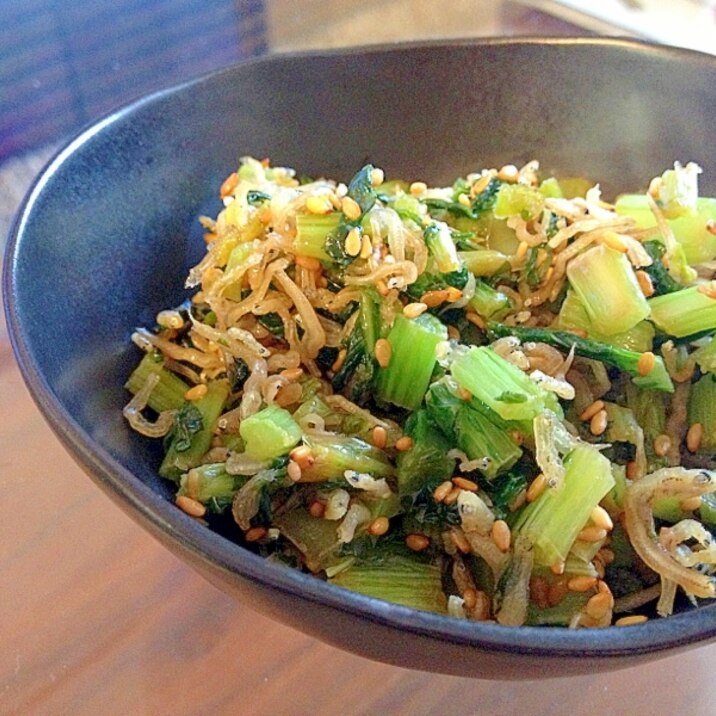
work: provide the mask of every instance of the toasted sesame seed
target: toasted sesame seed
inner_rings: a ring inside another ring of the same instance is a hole
[[[653,295],[655,291],[652,281],[648,273],[642,270],[637,270],[635,273],[639,285],[641,290],[645,297],[649,297]]]
[[[642,353],[637,362],[637,371],[640,376],[646,376],[650,374],[656,363],[656,357],[651,351],[647,351]]]
[[[318,500],[313,500],[310,504],[308,509],[311,516],[315,518],[323,518],[326,510],[326,504]]]
[[[443,500],[443,504],[450,505],[456,503],[459,496],[462,491],[459,487],[453,487],[451,490]]]
[[[693,512],[699,510],[702,505],[702,501],[701,496],[695,496],[681,501],[680,504],[681,509],[687,512]]]
[[[516,181],[519,175],[519,171],[517,167],[513,165],[505,165],[497,172],[497,178],[503,181],[512,182]]]
[[[590,432],[595,436],[602,435],[606,431],[608,423],[607,413],[606,410],[602,409],[593,416],[590,421]]]
[[[435,307],[447,301],[448,297],[448,291],[445,289],[428,291],[421,296],[420,302],[424,304],[429,308]]]
[[[611,590],[608,584],[604,581],[600,579],[597,583],[597,588],[598,592],[609,595],[613,599],[613,595]]]
[[[703,425],[700,423],[693,423],[689,428],[686,435],[686,444],[687,448],[692,454],[699,450],[703,435]]]
[[[460,332],[456,327],[452,325],[448,325],[447,328],[448,338],[454,340],[460,340]]]
[[[279,389],[275,397],[275,403],[281,407],[285,407],[293,405],[301,401],[303,390],[301,384],[294,382],[292,383],[288,383]]]
[[[395,443],[395,447],[399,452],[403,452],[411,449],[413,445],[413,439],[409,436],[404,435],[398,439]]]
[[[312,195],[306,198],[306,210],[310,213],[316,215],[321,215],[329,213],[333,210],[333,205],[329,197],[325,195]]]
[[[245,533],[244,537],[247,542],[253,542],[258,541],[264,538],[267,533],[267,528],[259,526],[251,528]]]
[[[184,399],[188,401],[196,401],[204,397],[208,393],[208,388],[206,384],[201,383],[194,386],[188,389],[184,394]]]
[[[281,371],[280,374],[281,376],[290,382],[292,382],[299,379],[304,373],[303,369],[300,367],[294,367],[292,368],[287,368]]]
[[[710,233],[714,235],[716,235],[716,222],[712,219],[711,219],[707,221],[706,226],[706,230]]]
[[[321,264],[319,260],[313,257],[306,256],[302,255],[295,255],[295,261],[296,265],[300,266],[312,272],[316,272],[322,269]]]
[[[492,179],[492,175],[488,173],[483,175],[474,182],[470,190],[470,195],[474,197],[480,194],[485,190]]]
[[[172,310],[163,310],[158,313],[156,317],[156,321],[158,325],[164,328],[173,329],[177,330],[182,328],[184,324],[184,319],[178,311]]]
[[[508,508],[510,512],[514,512],[522,507],[526,502],[526,497],[527,491],[524,489],[522,489],[513,500],[509,503]]]
[[[383,170],[379,168],[375,168],[371,171],[370,178],[371,184],[373,187],[377,187],[381,185],[384,181],[385,177]]]
[[[477,592],[473,587],[469,587],[464,590],[462,595],[464,606],[466,609],[470,610],[474,609],[477,604]]]
[[[290,460],[287,467],[287,474],[289,478],[294,482],[299,482],[301,479],[302,473],[300,465],[296,461]]]
[[[344,245],[344,249],[349,256],[355,257],[359,255],[362,247],[362,237],[361,232],[358,228],[354,227],[347,234]]]
[[[466,388],[464,386],[458,385],[457,390],[458,397],[462,400],[466,402],[470,401],[473,397],[471,392]]]
[[[582,529],[577,536],[577,540],[591,543],[603,540],[607,534],[607,530],[603,528],[594,526],[590,526]]]
[[[530,246],[528,244],[526,241],[522,241],[518,246],[514,256],[518,260],[524,259]]]
[[[591,522],[597,527],[607,531],[608,532],[613,529],[613,522],[609,514],[601,505],[597,505],[593,509],[590,516]]]
[[[479,329],[484,331],[486,328],[486,324],[484,320],[476,312],[470,311],[465,313],[465,317],[468,321],[479,328]]]
[[[642,624],[648,621],[648,617],[644,615],[638,615],[630,615],[617,619],[614,623],[615,626],[632,626]]]
[[[373,251],[373,248],[370,237],[367,235],[363,235],[359,257],[362,259],[368,259],[371,255]]]
[[[175,502],[176,506],[178,507],[187,514],[193,517],[203,517],[206,513],[206,507],[200,502],[186,495],[181,495],[176,497]]]
[[[622,253],[626,253],[628,249],[627,245],[623,238],[618,234],[611,231],[606,231],[602,237],[602,242],[607,246],[612,249]]]
[[[461,299],[464,293],[459,289],[455,287],[449,287],[446,290],[446,301],[452,303]]]
[[[629,461],[626,465],[626,477],[631,480],[636,479],[638,472],[638,464],[634,461]]]
[[[220,196],[222,199],[227,197],[233,193],[238,183],[239,179],[238,173],[234,172],[226,177],[220,188]]]
[[[376,341],[374,348],[374,354],[378,363],[381,368],[387,368],[389,365],[392,353],[392,347],[389,341],[385,338],[381,338]]]
[[[615,555],[614,551],[607,547],[602,547],[599,551],[597,555],[605,565],[612,563],[615,559]]]
[[[373,536],[380,536],[384,535],[388,532],[389,528],[389,521],[387,517],[383,516],[379,516],[372,521],[369,525],[367,529],[368,533]]]
[[[464,554],[469,554],[471,550],[471,546],[464,533],[461,529],[451,528],[450,535],[451,540],[457,549]]]
[[[346,218],[350,221],[354,221],[361,217],[362,211],[360,206],[351,196],[344,196],[341,202],[341,209]]]
[[[582,421],[589,421],[600,411],[604,409],[605,405],[604,401],[600,399],[593,402],[580,414],[579,419]]]
[[[657,176],[652,179],[649,185],[648,192],[652,197],[657,198],[659,196],[662,183],[662,176]]]
[[[409,193],[413,196],[419,196],[425,193],[428,187],[426,183],[421,181],[416,181],[411,184],[409,188]]]
[[[698,292],[712,299],[716,299],[716,280],[712,280],[705,283],[700,284],[697,288]]]
[[[541,472],[530,484],[527,490],[526,497],[527,502],[530,503],[537,499],[547,486],[547,477]]]
[[[454,486],[467,491],[476,492],[479,488],[477,484],[473,481],[468,479],[461,476],[456,476],[451,479],[451,481]]]
[[[343,367],[347,354],[347,350],[344,348],[339,351],[339,352],[334,362],[331,367],[331,370],[335,373],[339,371]]]
[[[655,454],[659,457],[667,455],[671,448],[672,442],[670,436],[663,434],[659,434],[654,440],[653,446]]]
[[[384,279],[380,279],[376,281],[376,286],[378,291],[381,296],[385,297],[390,293],[390,289],[388,288],[387,284]]]
[[[578,592],[587,592],[596,587],[597,581],[596,577],[585,575],[579,575],[568,579],[567,586],[569,591]]]
[[[404,316],[410,319],[416,318],[427,310],[427,305],[421,302],[414,302],[408,304],[404,306],[403,311]]]
[[[453,485],[451,481],[447,480],[438,485],[433,492],[433,497],[434,501],[439,503],[442,502],[453,489]]]
[[[292,450],[289,454],[289,459],[292,460],[298,464],[302,470],[310,468],[315,463],[315,458],[310,447],[306,445],[300,445]]]
[[[605,617],[613,605],[613,599],[610,595],[600,592],[591,597],[586,604],[584,609],[587,615],[596,620],[599,620]]]
[[[550,570],[554,575],[559,576],[564,574],[565,566],[565,562],[560,560],[550,565]]]
[[[425,550],[429,546],[430,542],[429,538],[422,534],[416,533],[412,533],[406,536],[405,542],[408,548],[417,552]]]
[[[493,524],[491,530],[491,536],[493,541],[501,552],[505,553],[509,551],[511,543],[511,533],[509,525],[503,520],[496,520]]]
[[[375,425],[372,431],[372,440],[373,444],[376,448],[383,449],[386,447],[387,441],[387,431],[383,426]]]

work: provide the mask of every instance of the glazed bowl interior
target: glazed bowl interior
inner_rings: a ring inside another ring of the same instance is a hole
[[[703,165],[702,194],[716,196],[716,58],[628,41],[573,39],[521,39],[427,44],[272,57],[240,65],[152,96],[116,112],[82,133],[52,160],[30,192],[14,226],[5,262],[4,289],[8,323],[17,358],[32,394],[55,432],[91,477],[135,519],[217,585],[260,610],[342,648],[406,667],[483,677],[522,678],[619,668],[712,640],[716,631],[715,607],[706,606],[634,629],[569,630],[553,628],[511,628],[466,622],[414,611],[341,590],[308,576],[268,564],[224,535],[202,527],[172,506],[172,485],[157,477],[158,447],[128,430],[120,411],[127,398],[122,386],[139,355],[128,339],[134,327],[151,324],[157,311],[185,300],[184,276],[205,251],[198,215],[218,213],[217,187],[244,154],[267,158],[307,174],[347,178],[367,160],[384,168],[387,176],[441,183],[477,168],[538,159],[545,171],[598,179],[606,195],[636,189],[677,160]]]

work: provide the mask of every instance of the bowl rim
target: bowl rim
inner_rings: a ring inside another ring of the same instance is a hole
[[[13,220],[3,262],[3,299],[9,339],[24,380],[36,405],[58,438],[99,487],[157,537],[176,543],[196,561],[211,565],[229,581],[238,577],[260,583],[271,589],[318,604],[344,614],[406,632],[457,645],[495,652],[547,658],[586,657],[598,660],[670,651],[683,646],[702,644],[716,638],[716,603],[664,619],[654,619],[636,629],[613,628],[580,630],[546,626],[512,627],[462,620],[397,605],[339,588],[305,573],[279,567],[196,522],[150,488],[87,434],[65,409],[42,374],[22,324],[16,294],[18,257],[23,249],[24,231],[46,183],[94,136],[112,126],[130,121],[134,114],[165,97],[190,91],[193,86],[243,72],[245,67],[312,58],[339,58],[348,56],[399,53],[428,49],[541,45],[573,47],[612,47],[622,51],[705,64],[716,70],[716,58],[694,50],[665,46],[628,38],[571,36],[567,37],[511,37],[428,40],[279,53],[248,59],[158,90],[124,104],[84,127],[49,159],[32,184]]]

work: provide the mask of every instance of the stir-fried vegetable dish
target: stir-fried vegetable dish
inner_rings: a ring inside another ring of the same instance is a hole
[[[389,178],[369,164],[346,182],[298,177],[294,170],[246,157],[219,189],[223,207],[216,218],[202,217],[207,253],[189,274],[190,301],[158,313],[154,327],[136,329],[131,339],[145,354],[126,384],[133,396],[123,412],[133,429],[165,445],[159,475],[175,483],[177,506],[278,564],[301,569],[338,586],[409,607],[499,624],[586,627],[638,624],[716,595],[716,339],[716,199],[698,197],[698,165],[677,163],[636,192],[606,202],[597,183],[542,174],[537,163],[476,171],[443,188]]]

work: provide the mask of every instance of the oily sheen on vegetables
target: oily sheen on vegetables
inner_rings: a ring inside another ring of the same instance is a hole
[[[294,170],[246,157],[219,189],[223,207],[215,218],[202,217],[207,252],[186,279],[191,299],[158,313],[155,326],[136,328],[132,340],[144,354],[125,385],[132,395],[123,413],[134,430],[165,445],[159,473],[175,484],[177,506],[208,525],[243,535],[240,542],[274,562],[305,570],[336,585],[409,607],[509,626],[560,625],[574,628],[637,624],[716,595],[713,529],[716,524],[716,199],[698,197],[698,165],[677,163],[637,191],[606,202],[597,184],[582,178],[544,176],[536,163],[475,171],[442,188],[390,178],[370,164],[346,180],[299,178]]]

